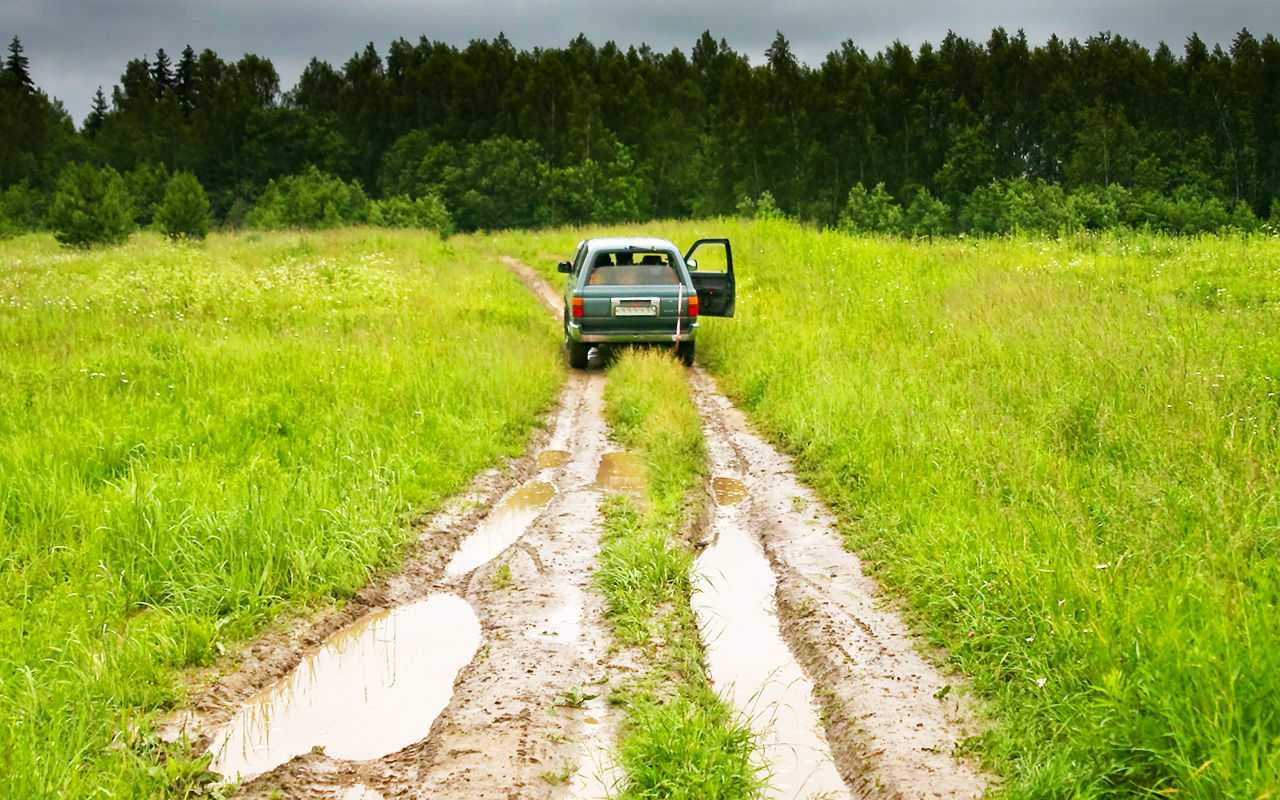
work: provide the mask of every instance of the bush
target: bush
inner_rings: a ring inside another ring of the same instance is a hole
[[[163,202],[170,178],[170,174],[164,165],[151,162],[143,162],[124,174],[123,177],[134,207],[135,221],[142,227],[150,226],[154,221],[159,208]]]
[[[451,235],[454,229],[452,218],[444,202],[435,193],[412,199],[405,195],[398,195],[370,203],[369,224],[394,228],[417,228],[434,230],[444,237]]]
[[[870,193],[860,182],[851,187],[843,212],[840,217],[840,226],[847,231],[857,233],[888,233],[897,231],[901,227],[902,210],[882,183],[877,183]]]
[[[755,204],[754,211],[754,218],[758,220],[766,220],[785,219],[786,216],[777,205],[774,197],[770,191],[767,190],[762,192]]]
[[[292,228],[331,228],[343,225],[364,223],[368,220],[369,201],[359,181],[345,182],[312,166],[301,174],[270,181],[246,219],[249,226],[269,229]]]
[[[179,172],[169,179],[161,204],[155,215],[155,221],[158,229],[173,239],[183,238],[202,239],[207,235],[210,224],[210,202],[202,186],[195,176],[186,172]]]
[[[932,195],[927,189],[921,187],[916,190],[915,194],[902,219],[902,233],[911,236],[935,236],[946,232],[950,226],[950,211],[946,204]]]
[[[45,197],[30,187],[26,180],[11,186],[0,194],[0,237],[11,236],[40,228],[45,214]]]
[[[120,174],[110,167],[97,168],[89,164],[72,164],[63,170],[58,180],[49,213],[49,223],[58,241],[67,246],[88,247],[97,244],[115,244],[124,242],[135,227],[132,202],[124,181]]]

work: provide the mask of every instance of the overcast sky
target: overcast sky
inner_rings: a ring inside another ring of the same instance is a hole
[[[757,0],[564,0],[540,3],[533,0],[279,0],[0,0],[0,35],[6,43],[16,34],[23,40],[36,84],[65,103],[79,124],[87,112],[92,93],[100,83],[109,95],[129,58],[152,54],[160,46],[175,57],[188,42],[198,51],[208,46],[228,60],[250,51],[271,58],[281,76],[282,88],[290,88],[312,55],[339,65],[370,40],[385,54],[388,42],[402,36],[414,42],[421,35],[459,45],[503,32],[518,48],[561,46],[581,31],[598,45],[611,38],[622,46],[647,42],[656,49],[689,48],[704,28],[758,62],[777,30],[782,30],[801,59],[815,65],[847,38],[873,52],[898,39],[912,45],[941,39],[948,30],[983,41],[994,26],[1024,30],[1034,44],[1054,33],[1068,39],[1110,30],[1153,46],[1165,40],[1179,52],[1188,33],[1196,31],[1208,42],[1228,46],[1235,33],[1245,26],[1255,34],[1280,33],[1280,0],[970,0],[964,4],[937,0],[793,0],[787,4]]]

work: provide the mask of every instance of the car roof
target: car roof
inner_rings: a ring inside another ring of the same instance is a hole
[[[585,240],[587,246],[590,251],[635,249],[640,250],[670,250],[680,252],[670,240],[652,237],[637,237],[604,237]]]

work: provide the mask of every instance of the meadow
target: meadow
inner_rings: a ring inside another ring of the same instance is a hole
[[[393,568],[413,533],[411,522],[503,456],[520,454],[563,378],[554,325],[502,266],[426,234],[352,229],[328,233],[217,235],[203,245],[175,246],[154,235],[135,236],[127,246],[88,252],[64,250],[47,235],[0,241],[0,709],[0,794],[14,797],[183,796],[207,780],[200,761],[155,736],[157,717],[182,700],[184,669],[210,664],[276,618],[347,598],[377,571]]]
[[[1170,796],[1204,798],[1272,796],[1280,790],[1280,498],[1280,240],[1273,238],[1176,238],[1141,234],[1035,239],[905,241],[816,231],[784,221],[650,224],[646,230],[685,244],[700,236],[728,235],[734,242],[739,292],[737,320],[703,320],[698,359],[765,433],[796,457],[798,468],[840,515],[843,535],[952,669],[970,677],[988,712],[989,728],[965,747],[1004,778],[998,795],[1010,797]],[[489,246],[521,256],[554,281],[554,264],[594,229],[497,235]]]

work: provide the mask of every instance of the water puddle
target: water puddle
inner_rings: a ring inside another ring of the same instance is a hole
[[[361,784],[356,784],[347,788],[338,796],[338,800],[383,800],[383,796],[375,790]]]
[[[737,479],[726,477],[714,477],[712,483],[713,492],[717,505],[734,505],[747,498],[747,491],[745,485]]]
[[[562,450],[545,450],[540,453],[537,459],[537,465],[540,469],[547,468],[557,468],[562,466],[570,460],[570,452]]]
[[[521,486],[510,492],[499,502],[473,533],[465,538],[445,569],[447,577],[456,577],[467,573],[489,561],[519,539],[526,529],[537,517],[555,494],[554,486],[545,482],[532,482]]]
[[[774,603],[775,577],[759,544],[738,523],[736,510],[724,505],[716,514],[716,542],[701,553],[695,563],[696,589],[691,600],[705,644],[712,680],[717,689],[726,694],[737,711],[745,715],[760,738],[759,756],[770,772],[768,798],[806,798],[830,793],[836,797],[847,797],[847,790],[837,771],[812,700],[812,686],[782,639]]]
[[[450,700],[457,673],[472,659],[482,639],[479,622],[470,604],[452,595],[435,593],[422,601],[370,614],[330,636],[318,650],[307,655],[292,672],[248,702],[214,739],[209,751],[215,755],[210,769],[230,778],[250,779],[320,745],[331,757],[362,761],[391,753],[426,736],[434,719]],[[378,797],[376,793],[352,796]]]
[[[603,454],[598,470],[595,487],[602,490],[634,494],[639,494],[644,491],[646,473],[644,460],[632,453],[620,451]]]

